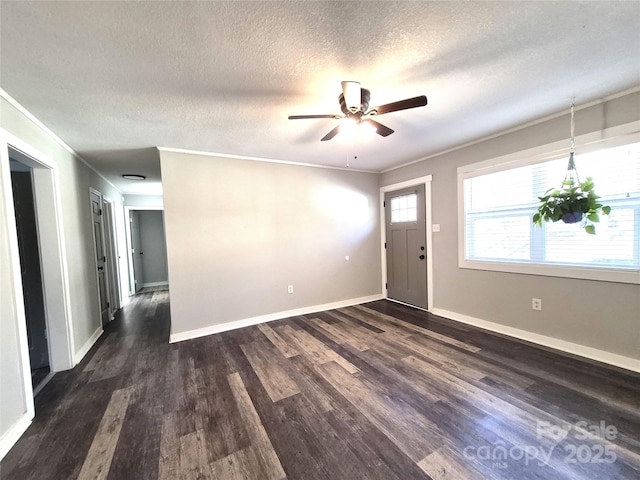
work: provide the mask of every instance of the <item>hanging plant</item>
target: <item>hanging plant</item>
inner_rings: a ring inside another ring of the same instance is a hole
[[[590,234],[595,234],[594,222],[599,222],[600,218],[599,213],[609,215],[611,208],[598,202],[599,196],[595,194],[593,178],[588,177],[584,182],[576,184],[574,180],[565,180],[561,189],[549,189],[543,197],[538,197],[541,203],[533,217],[533,223],[542,226],[543,221],[557,222],[561,220],[565,223],[576,223],[583,220],[585,231]]]
[[[600,220],[599,212],[608,215],[612,209],[598,202],[599,196],[595,194],[593,178],[587,177],[585,182],[580,182],[574,158],[575,145],[574,140],[574,104],[571,104],[571,146],[567,172],[560,188],[547,190],[542,197],[538,197],[541,203],[533,217],[533,223],[542,226],[542,222],[549,221],[555,222],[562,221],[569,224],[580,222],[588,234],[596,234],[594,223]]]

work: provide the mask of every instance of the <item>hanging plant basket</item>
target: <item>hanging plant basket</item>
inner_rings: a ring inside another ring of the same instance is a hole
[[[564,223],[571,224],[580,222],[583,218],[584,217],[584,213],[580,211],[581,212],[573,212],[567,213],[562,216],[562,220]]]
[[[533,223],[542,226],[542,222],[549,221],[555,222],[562,221],[569,224],[584,221],[585,231],[590,234],[595,234],[595,227],[592,223],[599,222],[600,218],[599,213],[609,215],[611,208],[598,202],[599,197],[594,193],[594,184],[592,178],[588,177],[585,182],[579,183],[570,178],[566,179],[560,189],[549,189],[543,197],[538,197],[541,203],[536,213],[533,217]]]

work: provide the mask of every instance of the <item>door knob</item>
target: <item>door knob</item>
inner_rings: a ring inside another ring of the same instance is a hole
[[[99,268],[98,266],[98,271],[101,271],[105,268],[101,266]]]
[[[419,258],[420,260],[424,260],[425,259],[425,255],[420,255]]]

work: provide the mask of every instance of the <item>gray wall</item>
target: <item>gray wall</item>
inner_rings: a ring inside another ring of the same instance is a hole
[[[378,175],[199,155],[160,152],[162,170],[173,334],[263,315],[377,294],[381,293],[380,238],[378,215]],[[294,294],[287,294],[287,287],[294,284]]]
[[[640,289],[639,285],[483,271],[458,268],[457,183],[457,167],[489,159],[568,138],[569,116],[557,118],[383,174],[380,184],[387,185],[432,173],[433,222],[441,225],[441,232],[433,234],[434,307],[633,358],[640,358]],[[576,112],[576,135],[593,132],[640,119],[640,93],[636,93]],[[531,297],[542,298],[544,311],[534,312],[531,308]]]
[[[116,208],[122,210],[122,194],[76,158],[2,97],[0,101],[0,127],[4,129],[57,162],[62,211],[63,229],[66,242],[66,251],[71,315],[75,350],[74,354],[82,350],[92,336],[101,326],[93,252],[92,225],[89,204],[89,187],[93,187],[110,197],[116,203]],[[27,399],[24,398],[21,360],[19,356],[17,331],[18,323],[13,282],[6,267],[12,259],[9,244],[9,234],[6,227],[8,221],[14,221],[5,217],[5,204],[0,209],[0,306],[0,430],[0,438],[25,417]],[[0,178],[0,201],[4,203],[6,180]],[[121,211],[119,221],[123,221]]]
[[[168,282],[167,264],[163,212],[159,210],[141,210],[136,212],[138,215],[139,228],[142,256],[142,265],[144,278],[143,285],[154,284]]]

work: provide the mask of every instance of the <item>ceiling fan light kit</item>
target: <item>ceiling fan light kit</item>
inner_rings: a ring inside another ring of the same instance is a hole
[[[373,123],[366,120],[361,122],[359,132],[361,137],[365,139],[369,139],[373,137],[378,131],[378,130]]]
[[[341,83],[343,91],[343,96],[346,107],[351,113],[355,113],[360,110],[361,106],[361,86],[359,82],[349,81],[342,81]]]
[[[420,107],[427,105],[427,99],[424,95],[382,105],[369,109],[370,93],[368,89],[362,88],[359,82],[351,81],[342,81],[342,92],[338,98],[339,104],[343,115],[324,114],[316,115],[294,115],[287,117],[291,120],[328,118],[344,120],[342,124],[334,128],[323,137],[321,141],[329,141],[340,132],[352,132],[359,130],[361,136],[373,135],[374,132],[383,137],[389,136],[394,130],[370,118],[372,116],[377,116],[392,112]],[[361,126],[356,130],[354,126]]]
[[[355,133],[358,126],[358,122],[353,118],[346,117],[343,121],[339,127],[339,131],[344,134],[351,135]]]

